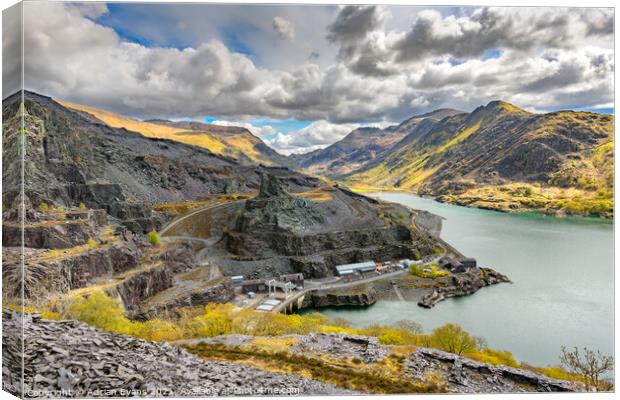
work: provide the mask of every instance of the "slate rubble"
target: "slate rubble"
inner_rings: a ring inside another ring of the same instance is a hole
[[[317,394],[329,394],[346,393],[344,389],[298,376],[264,371],[238,364],[222,362],[205,361],[177,346],[165,343],[149,342],[124,335],[106,333],[77,321],[53,321],[42,319],[36,314],[23,314],[6,311],[3,315],[3,381],[7,390],[19,395],[21,391],[20,377],[22,354],[21,323],[23,315],[24,340],[24,397],[109,397],[132,396],[183,396]]]

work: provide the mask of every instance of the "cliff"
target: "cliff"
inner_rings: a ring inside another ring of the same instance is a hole
[[[312,291],[305,296],[304,300],[303,307],[310,307],[314,308],[327,307],[354,306],[368,306],[374,304],[378,299],[378,293],[372,285],[361,285],[343,290],[324,290]]]

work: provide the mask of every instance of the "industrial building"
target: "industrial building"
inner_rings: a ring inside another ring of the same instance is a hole
[[[458,273],[465,272],[469,269],[477,267],[477,262],[475,258],[465,257],[457,261],[451,257],[445,256],[440,259],[438,263],[441,268],[447,269],[454,273]]]
[[[336,267],[338,275],[343,276],[350,275],[356,273],[371,272],[375,270],[376,266],[375,262],[371,261],[364,262],[350,264],[340,265]]]

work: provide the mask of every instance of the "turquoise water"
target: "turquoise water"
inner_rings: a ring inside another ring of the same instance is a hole
[[[342,317],[352,322],[354,326],[363,326],[374,323],[390,324],[403,319],[415,320],[427,331],[449,322],[458,323],[474,335],[486,338],[490,347],[511,350],[517,360],[537,365],[557,365],[561,346],[584,346],[600,350],[606,354],[613,355],[613,226],[610,221],[582,218],[556,218],[530,214],[508,214],[449,205],[407,194],[393,193],[377,193],[372,196],[426,210],[444,217],[442,237],[466,255],[477,258],[479,265],[491,267],[508,276],[515,283],[497,285],[485,288],[471,296],[449,299],[438,304],[431,310],[422,309],[414,303],[381,301],[369,308],[325,309],[320,311],[330,317]]]

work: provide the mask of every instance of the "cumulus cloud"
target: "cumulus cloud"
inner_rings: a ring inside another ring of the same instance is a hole
[[[295,28],[294,23],[280,16],[273,17],[272,25],[274,30],[280,37],[291,40],[295,37]]]
[[[331,144],[345,137],[345,136],[360,125],[356,124],[333,124],[323,120],[313,122],[309,125],[292,134],[287,134],[279,133],[272,139],[267,141],[268,144],[283,154],[303,153],[326,147]]]
[[[419,60],[427,57],[448,54],[458,58],[480,56],[487,50],[499,47],[522,50],[529,50],[535,47],[572,48],[579,44],[583,44],[583,40],[591,36],[612,35],[613,13],[600,10],[551,8],[482,8],[473,12],[471,16],[457,18],[452,15],[444,17],[436,10],[425,10],[419,13],[410,30],[394,43],[394,49],[397,53],[397,59],[402,61]]]

